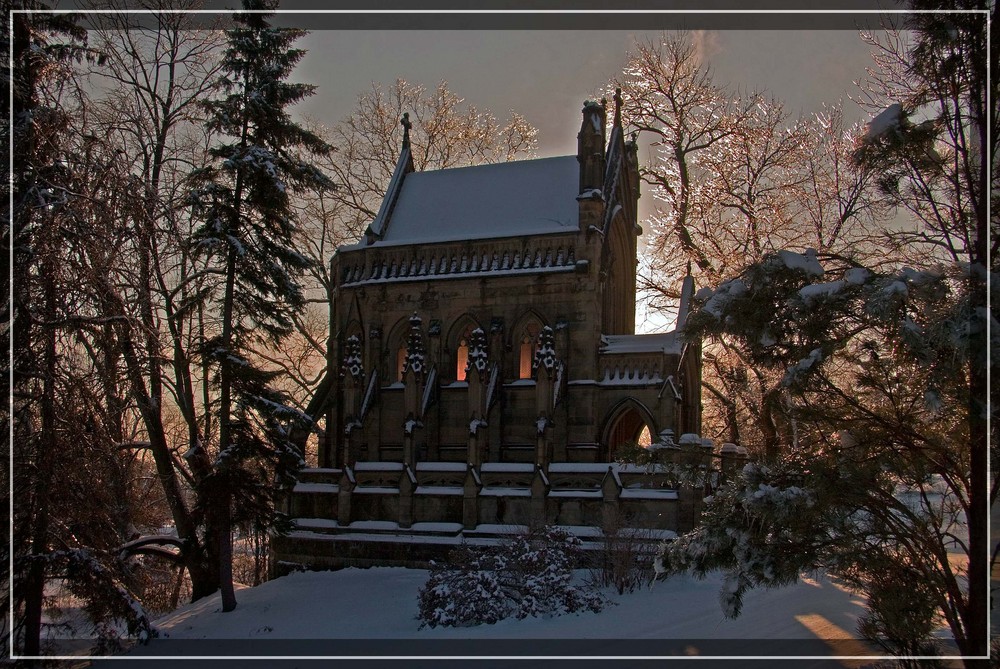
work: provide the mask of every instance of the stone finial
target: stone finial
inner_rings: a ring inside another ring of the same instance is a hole
[[[410,146],[410,137],[409,132],[413,124],[409,120],[409,112],[404,112],[401,120],[401,124],[404,129],[404,133],[402,143],[403,147],[405,148]]]
[[[482,329],[477,327],[471,332],[468,344],[468,356],[465,370],[467,373],[475,368],[482,379],[484,377],[488,368],[488,364],[487,341],[485,333]]]
[[[411,370],[420,378],[427,371],[426,350],[423,342],[422,325],[422,319],[415,313],[409,318],[410,326],[410,331],[407,340],[403,371],[404,375]]]
[[[358,336],[352,335],[345,341],[345,351],[342,366],[341,375],[352,379],[357,382],[363,380],[364,375],[363,354],[360,340]]]
[[[532,365],[534,372],[543,367],[552,372],[558,363],[558,360],[555,349],[555,341],[552,328],[548,326],[544,326],[539,334],[538,343]]]

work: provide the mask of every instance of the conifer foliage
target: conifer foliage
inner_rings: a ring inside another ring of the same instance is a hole
[[[719,599],[727,616],[738,616],[744,592],[755,587],[775,587],[793,583],[802,569],[826,568],[868,595],[870,611],[861,621],[860,632],[895,653],[924,652],[935,615],[946,621],[961,652],[972,656],[984,648],[975,611],[987,596],[985,579],[974,579],[973,565],[987,557],[972,550],[977,530],[969,521],[985,491],[976,485],[973,453],[984,446],[970,438],[968,365],[979,354],[972,343],[986,327],[987,313],[975,310],[968,286],[969,265],[884,273],[832,259],[781,251],[751,266],[738,277],[698,294],[700,308],[689,318],[686,333],[711,338],[730,335],[753,364],[779,372],[794,409],[781,459],[749,464],[708,500],[698,528],[665,547],[657,569],[662,572],[689,571],[702,575],[719,568],[729,573]]]
[[[305,51],[291,47],[304,31],[269,27],[269,1],[245,0],[244,11],[235,17],[236,27],[227,32],[228,44],[223,66],[224,97],[209,104],[212,127],[229,140],[210,150],[215,163],[195,173],[198,188],[192,194],[193,206],[202,223],[193,236],[197,250],[221,271],[218,332],[204,341],[202,354],[212,362],[219,385],[218,418],[219,432],[218,455],[206,485],[213,490],[206,512],[220,545],[224,610],[236,607],[232,588],[230,527],[233,523],[268,522],[273,508],[273,473],[285,484],[302,459],[288,439],[291,425],[308,419],[287,404],[284,395],[271,386],[275,374],[261,368],[249,353],[254,342],[278,343],[293,330],[293,315],[304,307],[303,295],[296,278],[308,265],[308,260],[291,246],[296,224],[289,198],[292,189],[323,189],[332,185],[322,172],[304,159],[303,154],[327,154],[331,148],[311,132],[292,121],[286,108],[313,93],[313,86],[285,81]],[[232,505],[241,509],[241,517],[231,516]]]

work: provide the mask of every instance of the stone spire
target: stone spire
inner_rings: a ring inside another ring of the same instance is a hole
[[[621,127],[622,125],[621,111],[623,99],[621,93],[621,88],[618,87],[613,98],[615,103],[614,118],[614,127]]]
[[[409,113],[405,111],[400,122],[403,127],[404,131],[402,143],[402,147],[406,148],[410,147],[410,131],[412,124],[409,120]]]
[[[598,190],[602,188],[605,168],[605,140],[606,110],[605,105],[595,101],[586,101],[582,110],[583,118],[580,131],[578,135],[578,161],[580,165],[580,193],[592,190]]]
[[[693,297],[695,285],[692,273],[691,261],[688,261],[686,275],[683,280],[679,307],[677,319],[677,330],[679,330],[685,325],[690,309],[691,301]]]

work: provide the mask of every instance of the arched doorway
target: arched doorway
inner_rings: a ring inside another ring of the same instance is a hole
[[[609,413],[602,433],[601,448],[602,460],[607,461],[613,460],[616,452],[620,447],[626,444],[637,444],[643,447],[648,447],[652,441],[653,435],[657,434],[655,423],[649,410],[641,403],[631,398],[627,398],[616,405]]]

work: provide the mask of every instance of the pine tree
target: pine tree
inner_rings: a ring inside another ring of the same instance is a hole
[[[896,653],[925,647],[932,615],[945,619],[962,654],[975,655],[984,651],[978,610],[987,596],[985,579],[975,579],[974,563],[986,560],[985,552],[974,552],[982,531],[973,524],[973,512],[986,490],[977,480],[973,457],[979,445],[973,440],[967,367],[977,354],[971,343],[986,324],[986,312],[975,312],[967,281],[970,267],[957,264],[919,271],[908,267],[887,274],[839,260],[782,251],[766,258],[717,288],[699,291],[700,308],[689,317],[685,333],[708,338],[729,337],[751,364],[782,375],[782,385],[789,399],[790,419],[780,432],[782,457],[749,464],[708,500],[699,527],[664,549],[660,567],[664,571],[689,570],[701,575],[718,568],[729,572],[720,598],[727,616],[738,615],[744,592],[755,587],[776,587],[794,582],[802,570],[825,568],[868,595],[870,612],[859,629]]]
[[[284,395],[270,386],[276,374],[260,368],[249,353],[254,342],[278,343],[293,330],[293,316],[305,306],[296,278],[308,265],[307,259],[291,247],[296,225],[289,198],[290,188],[325,188],[331,185],[322,172],[299,156],[303,153],[324,154],[331,150],[324,141],[291,120],[286,108],[314,92],[314,86],[285,82],[304,52],[291,46],[305,31],[271,28],[267,21],[272,4],[261,0],[245,0],[243,12],[234,16],[237,27],[228,31],[222,83],[227,95],[210,105],[211,127],[232,140],[210,150],[216,162],[193,175],[201,185],[193,194],[193,206],[203,222],[194,235],[198,250],[220,266],[224,282],[219,310],[219,334],[203,342],[203,353],[215,368],[219,387],[217,418],[219,427],[218,452],[211,475],[201,482],[206,498],[208,527],[219,543],[223,610],[232,610],[236,604],[232,581],[232,527],[235,522],[269,522],[273,507],[272,469],[285,483],[302,458],[289,440],[290,425],[304,420],[304,415],[288,406]],[[232,508],[236,500],[242,516],[233,517]]]

